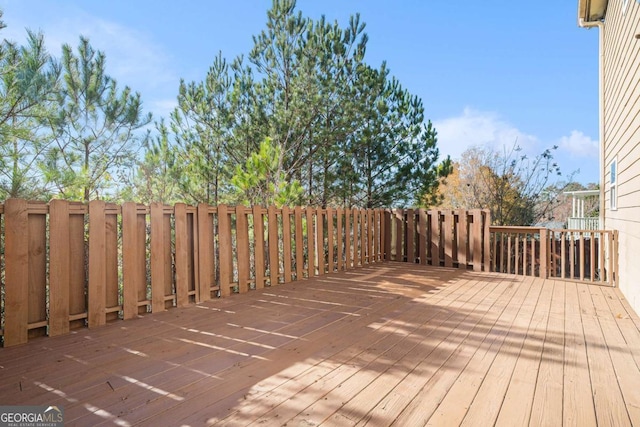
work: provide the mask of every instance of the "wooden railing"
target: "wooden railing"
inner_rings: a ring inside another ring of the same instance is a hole
[[[20,344],[35,336],[64,334],[77,327],[93,327],[119,319],[129,319],[144,313],[159,311],[249,290],[380,262],[386,259],[383,236],[388,234],[389,213],[381,210],[252,207],[166,205],[156,204],[149,206],[127,203],[120,206],[93,200],[87,205],[56,200],[47,204],[11,199],[0,205],[0,217],[4,232],[1,250],[0,267],[3,277],[0,289],[4,297],[2,308],[2,333],[4,346]]]
[[[618,263],[617,259],[618,249],[618,232],[611,230],[548,230],[544,228],[528,227],[490,227],[492,251],[492,271],[511,274],[594,282],[615,286],[617,282]]]
[[[617,233],[608,231],[548,231],[544,229],[521,227],[490,227],[489,211],[401,209],[383,210],[253,207],[165,205],[112,204],[96,201],[86,204],[55,200],[48,204],[11,199],[0,205],[0,332],[5,346],[26,343],[30,337],[67,334],[73,328],[98,326],[106,323],[238,293],[386,261],[394,261],[478,271],[496,271],[506,273],[591,281],[614,284],[617,279]]]

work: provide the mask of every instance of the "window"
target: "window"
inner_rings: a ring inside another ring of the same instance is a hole
[[[617,194],[618,196],[617,187],[617,157],[610,163],[610,179],[609,183],[610,189],[609,187],[610,203],[610,210],[617,210]]]
[[[628,0],[622,0],[622,15],[625,16],[626,14],[628,4]]]

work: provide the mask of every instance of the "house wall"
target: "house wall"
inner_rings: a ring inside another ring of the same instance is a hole
[[[604,59],[603,99],[604,105],[604,183],[605,228],[619,230],[619,262],[620,270],[619,286],[635,310],[640,313],[640,40],[635,37],[640,31],[640,3],[635,0],[609,0],[605,21],[602,28]],[[613,159],[617,159],[617,209],[611,209],[610,204],[612,195],[610,166]]]

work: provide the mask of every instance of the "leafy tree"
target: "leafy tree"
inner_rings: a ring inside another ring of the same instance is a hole
[[[58,66],[49,55],[45,48],[43,35],[27,31],[27,43],[22,47],[5,39],[0,46],[0,198],[15,197],[34,199],[47,198],[48,192],[41,181],[35,164],[39,157],[48,146],[50,139],[41,128],[41,124],[51,116],[53,95],[56,90],[60,72]]]
[[[151,122],[151,114],[143,115],[140,93],[133,93],[127,85],[120,91],[115,80],[105,73],[105,54],[91,47],[88,39],[81,37],[76,54],[69,45],[63,45],[62,60],[63,83],[57,98],[57,115],[48,122],[53,133],[54,143],[41,165],[46,180],[54,185],[62,197],[86,201],[104,194],[114,183],[116,174],[132,164],[139,141],[136,132]]]
[[[443,198],[443,206],[455,208],[473,208],[490,209],[493,225],[531,225],[539,221],[547,215],[557,203],[558,194],[564,191],[564,186],[557,182],[555,186],[550,185],[561,175],[559,167],[553,160],[552,152],[558,147],[544,150],[541,154],[531,158],[523,154],[521,148],[515,144],[512,148],[501,152],[488,148],[473,147],[464,152],[459,163],[455,164],[451,182],[444,181],[439,191]]]
[[[281,206],[298,204],[304,190],[298,181],[288,181],[285,174],[280,168],[278,162],[280,155],[280,147],[274,144],[270,138],[266,138],[260,145],[259,151],[250,155],[244,167],[237,166],[232,181],[236,189],[236,199],[244,204],[268,206],[272,205]]]

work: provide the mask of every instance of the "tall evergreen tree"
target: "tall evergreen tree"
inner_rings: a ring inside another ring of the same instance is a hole
[[[352,102],[360,106],[357,110],[357,130],[348,138],[345,150],[349,155],[343,157],[342,169],[351,173],[345,173],[341,184],[345,187],[345,194],[350,204],[371,208],[394,205],[407,205],[417,202],[422,194],[430,192],[437,184],[439,176],[447,174],[448,167],[438,167],[436,163],[439,154],[436,145],[437,140],[435,130],[430,122],[424,123],[424,108],[421,100],[404,89],[396,79],[389,77],[389,72],[384,62],[379,70],[366,66],[359,67],[357,79],[353,87]]]
[[[142,103],[139,92],[133,93],[129,87],[119,90],[116,81],[105,73],[105,54],[93,49],[87,38],[81,37],[76,54],[69,45],[63,45],[62,60],[63,83],[57,99],[57,114],[49,123],[53,133],[54,143],[41,165],[47,181],[53,184],[63,198],[87,201],[97,197],[105,196],[121,169],[131,166],[140,141],[137,132],[151,121],[151,115],[142,114]]]
[[[232,126],[235,111],[232,107],[232,99],[233,81],[229,65],[220,52],[216,57],[203,82],[180,83],[177,108],[171,113],[171,127],[178,143],[178,157],[176,166],[179,170],[178,178],[181,193],[186,201],[193,203],[204,202],[214,204],[219,203],[221,195],[225,192],[224,187],[228,185],[235,166],[244,162],[247,157],[234,149]]]
[[[42,34],[27,31],[26,45],[20,46],[5,39],[0,46],[0,198],[17,197],[32,199],[46,198],[48,194],[35,166],[43,151],[47,149],[50,139],[42,129],[42,125],[52,114],[52,103],[60,72],[58,66],[46,51]]]
[[[303,17],[294,0],[275,0],[267,14],[266,28],[254,38],[254,45],[245,60],[241,55],[228,64],[219,53],[203,82],[180,83],[178,106],[171,116],[171,129],[178,143],[176,163],[182,193],[186,201],[210,203],[252,201],[254,196],[237,192],[238,188],[251,189],[241,183],[261,181],[261,170],[252,170],[257,155],[269,154],[278,157],[268,161],[272,176],[284,176],[289,183],[299,182],[304,187],[304,199],[308,204],[323,206],[343,204],[374,207],[409,203],[432,191],[447,168],[438,166],[435,132],[429,121],[425,124],[423,104],[392,78],[384,63],[379,69],[371,68],[364,60],[368,38],[358,15],[353,16],[344,29],[336,22],[330,23],[323,17],[316,21]],[[266,151],[259,143],[269,137],[270,149]]]

